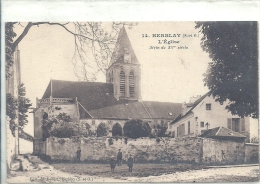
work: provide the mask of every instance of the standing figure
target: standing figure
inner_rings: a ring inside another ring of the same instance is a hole
[[[76,153],[77,155],[77,161],[81,162],[80,161],[81,153],[81,148],[79,146],[78,149]]]
[[[118,151],[117,158],[118,166],[121,166],[122,164],[122,153],[120,148]]]
[[[132,172],[132,168],[133,166],[134,160],[131,154],[130,155],[130,156],[127,161],[127,164],[129,168],[129,172]]]
[[[112,156],[110,160],[110,164],[111,172],[114,172],[115,166],[116,166],[116,162],[114,158],[114,156]]]

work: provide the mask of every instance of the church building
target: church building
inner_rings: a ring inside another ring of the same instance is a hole
[[[125,122],[131,119],[141,119],[148,122],[152,130],[155,125],[163,122],[168,124],[168,132],[172,137],[191,136],[200,136],[210,129],[219,130],[225,130],[225,137],[237,138],[238,133],[240,137],[249,141],[250,133],[250,117],[241,118],[233,115],[225,109],[225,105],[221,105],[214,100],[208,93],[202,96],[192,97],[189,103],[179,103],[148,101],[143,101],[141,94],[141,69],[140,64],[136,56],[124,27],[120,31],[118,38],[109,66],[106,73],[106,83],[96,82],[82,82],[55,80],[50,81],[41,99],[37,99],[36,108],[34,112],[34,154],[44,152],[42,125],[43,120],[49,117],[64,113],[68,114],[73,120],[73,122],[90,127],[90,130],[95,132],[100,123],[105,123],[109,129],[109,136],[113,135],[112,128],[115,126],[123,128]],[[232,131],[239,132],[234,134]]]
[[[143,101],[141,95],[141,66],[136,56],[124,27],[120,31],[118,38],[106,75],[106,83],[96,82],[80,82],[56,80],[51,80],[44,93],[41,99],[37,99],[36,108],[34,115],[34,153],[38,153],[41,148],[43,143],[42,138],[42,122],[44,118],[57,115],[64,112],[72,118],[74,122],[78,122],[82,124],[86,124],[90,125],[92,131],[95,131],[100,123],[105,123],[109,128],[110,135],[112,135],[112,129],[115,124],[119,124],[122,128],[125,122],[131,119],[141,119],[149,122],[151,127],[162,121],[169,124],[181,113],[182,107],[182,103],[177,103],[150,101]]]

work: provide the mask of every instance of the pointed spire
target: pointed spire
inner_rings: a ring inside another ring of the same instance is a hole
[[[120,31],[118,37],[116,45],[110,62],[110,67],[113,63],[118,62],[125,62],[124,58],[125,54],[125,52],[130,53],[128,54],[130,59],[128,59],[128,62],[134,64],[139,64],[138,60],[132,47],[132,45],[130,41],[128,36],[127,31],[124,25],[123,26]]]

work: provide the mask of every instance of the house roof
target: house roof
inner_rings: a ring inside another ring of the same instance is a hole
[[[138,102],[134,102],[125,104],[118,104],[116,105],[103,108],[89,111],[90,114],[95,118],[110,118],[127,119],[131,118],[136,119],[175,119],[174,114],[176,114],[180,113],[181,109],[181,104],[179,103],[160,102],[146,101],[140,102],[142,101],[136,101]]]
[[[77,98],[78,102],[88,111],[91,110],[105,107],[117,104],[117,100],[114,96],[113,89],[113,84],[109,83],[87,82],[68,81],[56,80],[52,80],[49,84],[42,98],[42,99],[47,98],[49,98],[51,94],[51,82],[52,84],[52,97],[55,98]]]
[[[200,136],[200,137],[211,138],[225,137],[234,138],[245,138],[247,137],[243,135],[230,129],[223,127],[215,127],[217,128],[210,129],[206,131],[201,135]]]
[[[192,107],[183,115],[180,113],[177,117],[171,124],[173,124],[178,121],[184,117],[185,117],[189,114],[193,112],[191,111],[204,99],[212,93],[210,92],[208,92],[202,96],[192,104]]]

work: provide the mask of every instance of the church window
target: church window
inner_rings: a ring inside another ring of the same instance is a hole
[[[124,71],[121,71],[120,74],[120,92],[121,96],[125,96],[125,75]]]
[[[134,73],[132,70],[129,75],[129,91],[130,97],[134,97],[135,95],[135,82]]]

